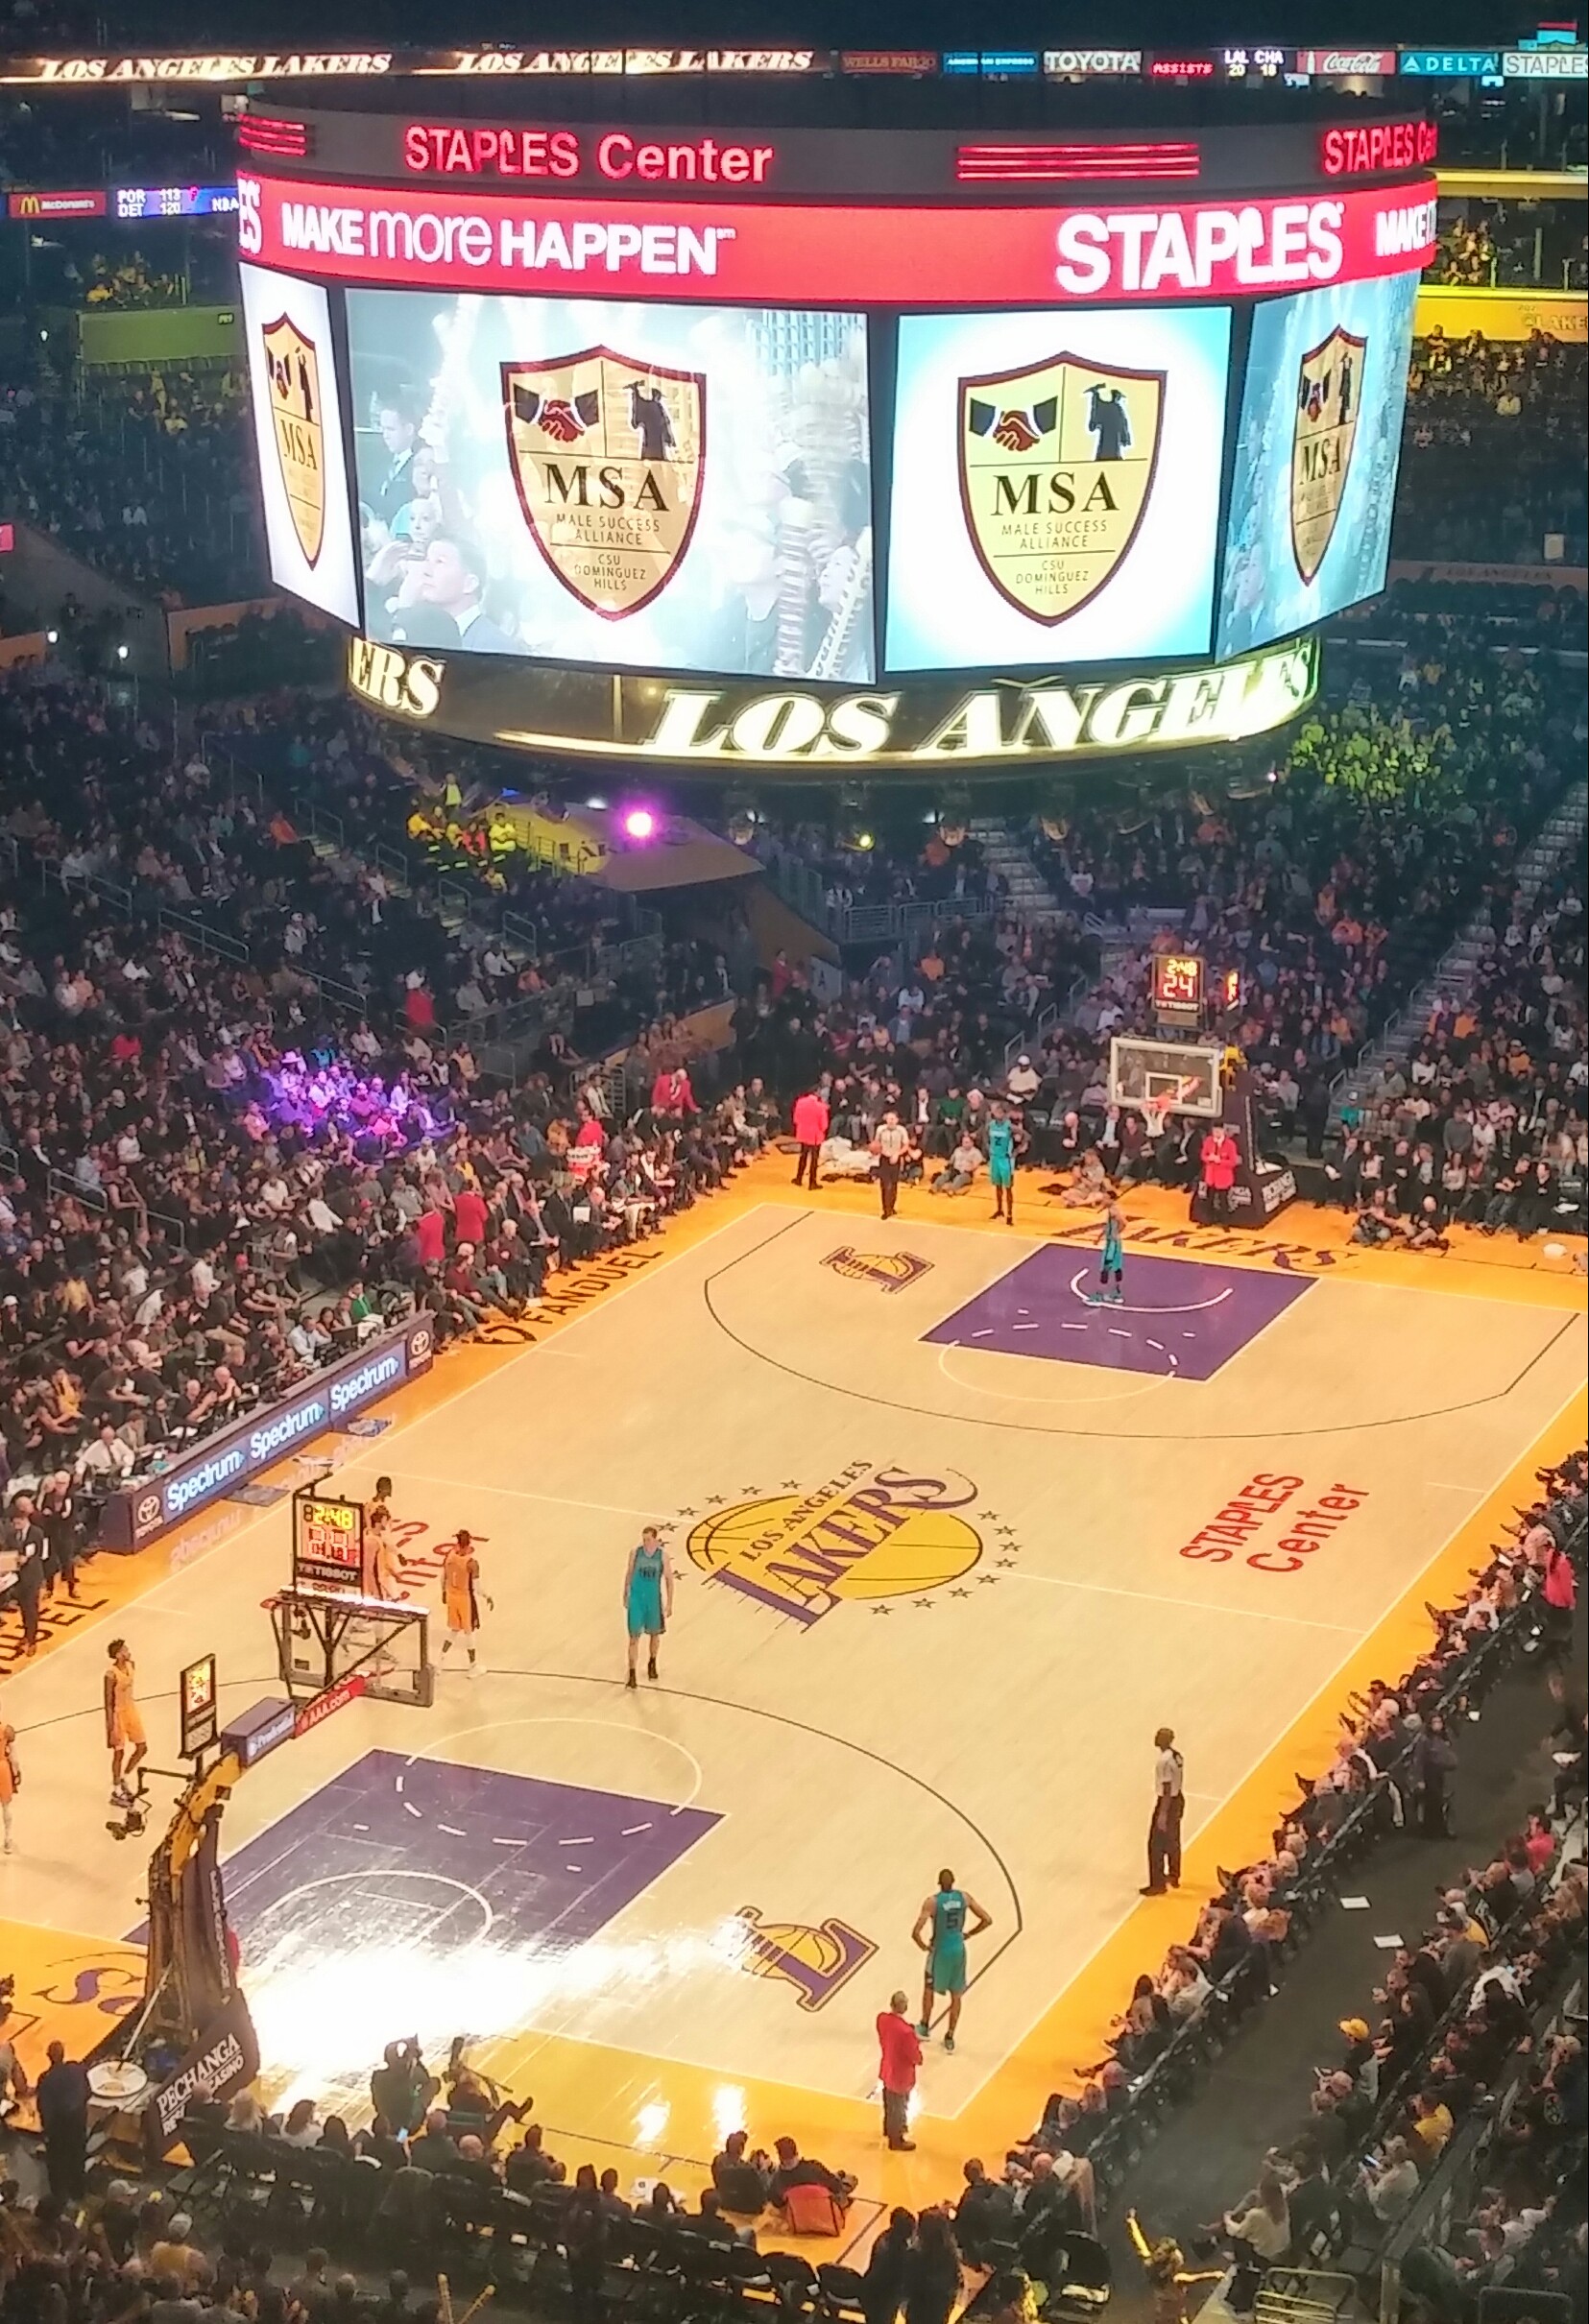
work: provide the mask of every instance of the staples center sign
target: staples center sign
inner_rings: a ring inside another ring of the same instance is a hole
[[[276,180],[244,173],[238,178],[240,248],[245,258],[327,279],[485,291],[578,291],[582,296],[705,298],[828,305],[903,302],[910,305],[1109,299],[1233,297],[1412,272],[1433,254],[1436,185],[1432,178],[1388,190],[1343,187],[1316,197],[1115,208],[1052,207],[982,210],[784,205],[763,208],[713,201],[624,203],[596,196],[517,196]]]

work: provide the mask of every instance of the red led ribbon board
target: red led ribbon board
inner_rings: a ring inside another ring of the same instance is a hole
[[[1415,271],[1433,253],[1436,188],[1432,178],[1386,190],[1347,187],[1296,198],[982,209],[647,201],[635,204],[590,196],[500,196],[475,190],[284,181],[244,173],[239,179],[241,255],[263,264],[335,281],[471,291],[846,306],[1145,301],[1257,297]]]

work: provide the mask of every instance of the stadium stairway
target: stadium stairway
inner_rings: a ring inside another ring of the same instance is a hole
[[[1433,1009],[1441,1001],[1460,1001],[1470,990],[1493,942],[1487,904],[1477,908],[1444,954],[1341,1082],[1336,1093],[1332,1117],[1338,1122],[1342,1105],[1359,1104],[1377,1093],[1392,1066],[1404,1065],[1421,1039]],[[1589,825],[1589,790],[1579,783],[1572,785],[1516,862],[1522,898],[1529,904],[1582,843]]]
[[[1039,871],[1029,851],[1002,820],[984,817],[972,819],[969,828],[973,837],[979,843],[988,864],[1006,883],[1012,907],[1025,921],[1038,922],[1059,918],[1061,909],[1057,898]]]

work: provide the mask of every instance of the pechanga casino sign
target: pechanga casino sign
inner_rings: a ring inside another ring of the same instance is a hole
[[[671,681],[413,653],[355,635],[349,642],[348,681],[351,692],[385,713],[446,733],[524,751],[629,756],[716,767],[748,762],[826,780],[848,767],[904,774],[950,764],[1009,766],[1240,742],[1281,728],[1306,708],[1317,685],[1317,640],[1306,636],[1204,669],[1091,679],[993,677],[973,683],[911,681],[896,686],[850,690],[765,682]]]

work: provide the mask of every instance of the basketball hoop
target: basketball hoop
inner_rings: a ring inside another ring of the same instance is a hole
[[[1161,1089],[1157,1094],[1143,1099],[1142,1108],[1149,1141],[1156,1145],[1163,1136],[1170,1112],[1185,1109],[1188,1100],[1196,1098],[1201,1086],[1197,1076],[1180,1076],[1168,1089]]]

